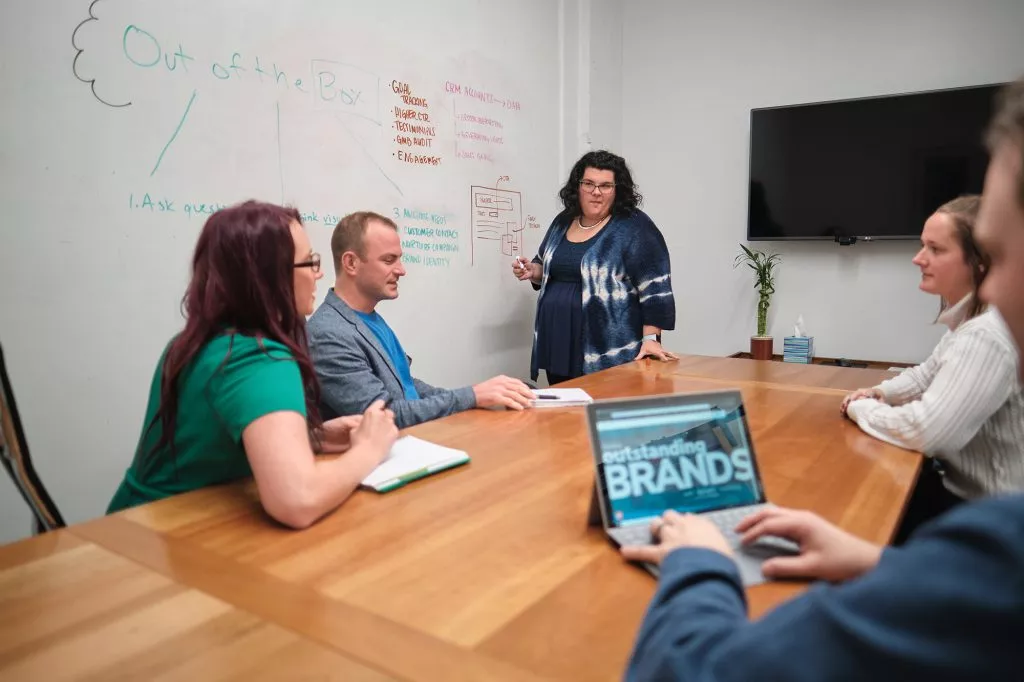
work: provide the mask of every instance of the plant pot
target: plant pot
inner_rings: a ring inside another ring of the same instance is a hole
[[[773,337],[767,336],[761,337],[753,336],[750,340],[750,350],[752,358],[756,360],[773,360],[774,345]]]

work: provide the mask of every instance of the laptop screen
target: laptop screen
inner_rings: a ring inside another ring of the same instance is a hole
[[[764,495],[749,436],[741,395],[737,390],[596,403],[589,406],[588,412],[601,490],[599,496],[609,523],[615,526],[649,520],[660,515],[667,509],[694,513],[765,502]]]

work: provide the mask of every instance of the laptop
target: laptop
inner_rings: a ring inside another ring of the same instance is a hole
[[[750,436],[740,390],[710,392],[596,401],[588,406],[587,414],[596,470],[593,506],[597,507],[605,533],[616,546],[653,543],[649,523],[669,509],[701,515],[716,524],[731,544],[744,586],[765,583],[760,564],[768,557],[798,552],[797,544],[782,538],[769,537],[743,548],[734,529],[738,521],[768,505]],[[643,564],[653,574],[658,576],[658,565]]]

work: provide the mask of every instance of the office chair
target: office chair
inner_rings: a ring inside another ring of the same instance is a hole
[[[5,363],[1,345],[0,347],[0,382],[2,388],[0,398],[0,460],[33,513],[36,534],[64,527],[66,525],[54,502],[45,489],[32,464]]]

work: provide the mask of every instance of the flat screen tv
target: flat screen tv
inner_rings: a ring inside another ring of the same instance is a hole
[[[963,194],[981,192],[988,157],[982,138],[992,113],[994,98],[1001,84],[907,94],[751,110],[748,240],[826,240],[850,243],[859,240],[918,239],[925,219],[942,203]]]

